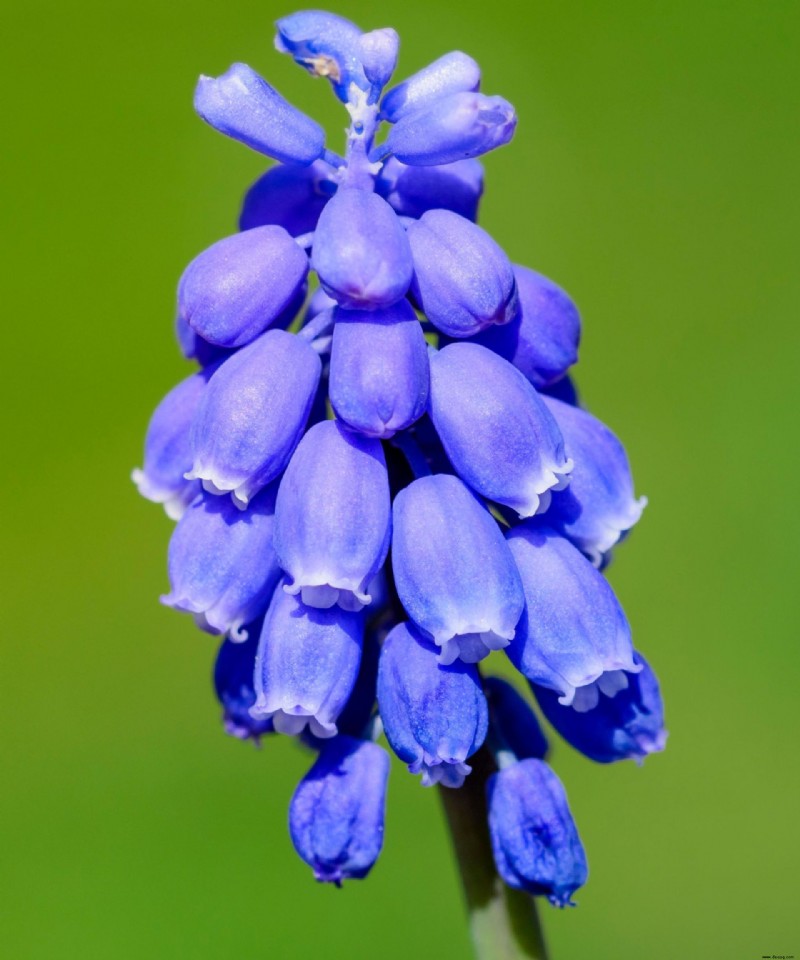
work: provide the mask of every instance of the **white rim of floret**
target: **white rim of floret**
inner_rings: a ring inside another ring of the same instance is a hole
[[[292,596],[301,595],[302,602],[309,606],[321,609],[329,609],[337,605],[342,609],[349,612],[357,612],[372,603],[372,596],[364,590],[366,578],[360,580],[344,577],[332,577],[325,573],[318,574],[300,574],[294,577],[292,584],[284,584],[284,591]],[[317,588],[328,588],[328,591],[321,590]]]
[[[242,511],[246,510],[252,498],[266,483],[254,484],[252,480],[231,479],[222,477],[200,463],[195,463],[192,469],[183,475],[186,480],[200,480],[204,491],[213,495],[224,496],[229,494],[234,505]]]
[[[194,495],[195,491],[186,489],[185,485],[178,487],[169,487],[161,486],[153,482],[143,469],[137,468],[131,471],[131,478],[141,496],[154,503],[161,504],[169,518],[176,521],[181,518]]]
[[[525,500],[499,500],[515,510],[521,519],[526,519],[544,511],[549,507],[552,493],[563,490],[569,485],[570,475],[574,467],[574,462],[571,458],[567,458],[563,465],[554,465],[543,467],[540,477],[530,483]]]
[[[250,714],[255,719],[271,719],[276,733],[292,736],[297,736],[308,727],[310,733],[320,739],[329,739],[335,736],[339,732],[336,723],[331,721],[325,722],[311,709],[300,705],[286,706],[275,709],[265,709],[267,701],[257,701],[255,705],[250,708]]]
[[[178,611],[192,615],[198,628],[209,634],[216,636],[222,635],[229,637],[232,642],[241,643],[248,639],[249,633],[244,628],[245,624],[254,618],[239,617],[232,620],[222,619],[216,616],[215,610],[225,597],[220,598],[210,605],[200,605],[183,596],[171,593],[160,596],[160,602]]]
[[[619,542],[621,537],[636,525],[648,503],[647,496],[642,496],[631,501],[627,514],[613,521],[607,521],[604,525],[604,534],[591,540],[570,536],[568,525],[565,530],[566,536],[572,539],[579,548],[589,559],[595,567],[600,567],[609,551]]]
[[[459,659],[466,663],[476,663],[481,661],[493,651],[503,649],[508,646],[514,634],[513,629],[510,637],[503,636],[500,632],[492,630],[473,630],[456,633],[443,639],[434,637],[434,641],[440,648],[438,662],[445,667]]]
[[[601,682],[604,675],[613,673],[638,674],[643,669],[643,665],[633,663],[632,659],[624,660],[620,659],[609,663],[603,669],[590,672],[573,684],[564,678],[564,685],[558,700],[559,704],[573,708],[579,712],[585,712],[593,708],[599,701],[601,693],[606,696],[613,697],[618,692],[627,687],[627,683],[612,693],[606,693],[603,689]],[[588,695],[588,688],[596,689],[596,695]],[[578,705],[575,704],[577,695]],[[613,686],[612,682],[609,687]]]

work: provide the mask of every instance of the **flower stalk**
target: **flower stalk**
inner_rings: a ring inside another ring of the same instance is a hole
[[[439,791],[458,866],[465,897],[470,934],[477,960],[547,960],[548,955],[535,898],[524,891],[508,887],[498,875],[493,857],[487,821],[486,782],[496,768],[489,751],[485,746],[471,758],[472,772],[459,790],[440,787]]]

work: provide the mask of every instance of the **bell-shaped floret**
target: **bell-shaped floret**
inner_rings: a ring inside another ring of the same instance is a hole
[[[163,398],[152,415],[146,434],[143,468],[133,470],[132,478],[142,496],[153,502],[163,504],[166,514],[173,519],[179,519],[188,504],[199,493],[199,482],[185,480],[185,475],[192,467],[192,458],[189,431],[203,393],[214,367],[198,372],[182,381]]]
[[[381,117],[391,123],[395,123],[408,114],[420,110],[453,93],[477,91],[481,77],[480,67],[474,59],[459,51],[453,51],[441,57],[388,91],[381,102]]]
[[[544,761],[531,758],[513,764],[491,776],[487,785],[490,836],[498,873],[508,885],[535,895],[546,896],[552,905],[562,907],[572,904],[572,894],[587,881],[588,871],[585,853],[560,780]]]
[[[284,470],[304,430],[320,379],[321,364],[318,356],[307,342],[284,331],[274,330],[268,332],[226,360],[215,374],[204,393],[191,429],[191,438],[194,461],[188,479],[200,479],[205,489],[218,494],[231,493],[235,503],[244,509],[252,496]]]
[[[472,92],[453,93],[416,111],[404,115],[390,131],[385,144],[379,151],[391,154],[404,163],[416,166],[427,166],[452,163],[456,161],[479,156],[506,144],[512,139],[517,121],[516,113],[512,105],[502,97]]]
[[[195,110],[203,120],[220,132],[237,140],[257,151],[282,162],[308,165],[323,154],[325,134],[322,127],[287,101],[250,67],[241,63],[234,63],[219,79],[201,75],[196,88],[194,99]]]
[[[413,295],[428,319],[438,330],[452,337],[468,337],[493,324],[510,322],[517,311],[517,301],[514,275],[510,261],[488,233],[465,218],[448,210],[434,209],[409,225],[407,234],[413,257],[414,266]]]
[[[667,734],[664,725],[664,713],[658,680],[644,657],[636,651],[633,661],[642,668],[640,673],[627,675],[628,685],[611,697],[601,697],[597,705],[587,712],[579,712],[561,705],[557,694],[547,688],[531,684],[540,706],[548,721],[567,742],[590,759],[600,763],[608,763],[631,758],[640,763],[650,754],[665,749]]]
[[[573,542],[598,566],[604,563],[610,550],[638,521],[647,503],[646,497],[635,498],[629,462],[623,445],[608,427],[586,411],[553,398],[545,397],[544,402],[557,422],[563,436],[566,451],[575,463],[568,490],[554,494],[547,520]]]
[[[223,708],[223,724],[226,733],[239,739],[246,740],[251,739],[257,743],[262,736],[273,731],[272,721],[252,718],[250,708],[254,705],[256,697],[254,687],[254,666],[261,624],[257,623],[247,627],[247,639],[242,642],[235,642],[225,638],[219,649],[214,668],[214,686],[217,697]]]
[[[460,787],[472,768],[465,762],[483,743],[487,730],[487,708],[476,666],[458,660],[447,666],[439,665],[437,648],[410,623],[401,623],[390,632],[381,650],[378,678],[378,702],[385,733],[393,750],[413,774],[421,773],[424,787],[438,783],[450,787]]]
[[[413,270],[411,251],[405,231],[390,205],[377,194],[350,187],[340,189],[323,210],[316,230],[312,254],[312,264],[325,291],[341,305],[354,309],[373,309],[389,306],[402,298],[410,286]]]
[[[362,66],[366,77],[371,86],[370,102],[375,102],[392,75],[396,66],[399,48],[399,36],[393,28],[382,28],[361,35],[359,42],[359,53]]]
[[[519,760],[529,758],[546,759],[549,747],[548,742],[531,707],[510,683],[498,676],[490,676],[483,680],[484,691],[489,707],[490,724],[493,737],[498,749],[510,751]]]
[[[291,594],[300,594],[305,604],[323,609],[337,605],[347,610],[357,610],[371,602],[367,587],[384,562],[390,539],[391,504],[387,469],[380,441],[355,435],[336,421],[326,420],[311,427],[299,444],[280,483],[276,509],[275,547],[282,567],[293,580],[286,588]]]
[[[462,160],[446,165],[430,167],[418,167],[408,166],[391,156],[383,166],[375,186],[399,215],[417,219],[429,210],[438,209],[447,209],[473,222],[477,219],[478,205],[483,192],[483,168],[479,160],[472,159]]]
[[[238,347],[250,342],[281,317],[284,311],[295,302],[304,285],[308,269],[308,258],[284,228],[268,224],[220,240],[195,258],[184,271],[178,287],[178,314],[204,339],[218,346],[229,348]]]
[[[428,350],[421,326],[412,308],[405,299],[387,308],[369,311],[355,311],[339,308],[336,312],[331,354],[330,379],[330,399],[337,416],[352,429],[367,436],[385,439],[410,426],[426,412],[429,388]]]
[[[629,674],[641,670],[634,662],[630,629],[624,614],[610,586],[604,578],[569,541],[551,530],[523,523],[509,531],[507,540],[520,574],[525,595],[525,607],[514,638],[506,651],[512,662],[525,677],[560,694],[559,702],[580,711],[592,709],[602,695],[613,696],[629,684]]]
[[[284,584],[279,582],[265,617],[255,664],[255,687],[257,699],[250,712],[255,719],[271,718],[277,732],[291,735],[298,734],[308,725],[311,733],[320,738],[329,738],[337,733],[337,719],[347,703],[358,675],[364,627],[363,615],[336,607],[321,609],[307,606],[284,590]]]
[[[346,736],[338,736],[323,747],[315,763],[299,785],[292,799],[289,814],[289,828],[293,844],[300,857],[313,869],[315,878],[322,882],[332,882],[339,887],[344,879],[362,879],[367,875],[379,856],[383,841],[386,790],[390,764],[387,752],[375,743]]]
[[[511,508],[522,517],[530,517],[547,506],[550,489],[561,490],[568,482],[572,464],[565,453],[563,440],[555,420],[535,390],[520,371],[485,347],[471,343],[452,343],[431,356],[430,414],[449,458],[460,477],[481,495]]]
[[[312,76],[327,77],[340,100],[347,102],[352,99],[352,85],[363,92],[370,87],[361,60],[362,51],[360,45],[362,32],[354,23],[334,14],[317,10],[307,10],[290,14],[276,22],[275,46],[277,50],[291,55],[295,62],[306,69]]]
[[[246,514],[239,511],[230,500],[203,493],[192,502],[175,528],[169,545],[168,568],[171,591],[161,602],[176,609],[193,614],[198,625],[207,632],[228,634],[237,641],[248,636],[243,627],[264,613],[281,572],[273,547],[275,488],[270,487],[252,501]]]
[[[311,232],[315,229],[319,216],[332,191],[325,192],[322,185],[328,183],[327,178],[331,171],[325,163],[318,161],[307,167],[280,164],[272,167],[251,186],[245,195],[239,220],[239,229],[243,231],[267,225],[278,225],[294,237]]]
[[[518,315],[507,325],[490,327],[475,336],[475,341],[489,348],[516,366],[538,390],[560,379],[571,365],[577,362],[580,337],[580,318],[574,303],[564,291],[549,279],[524,267],[514,265],[514,271],[519,301]]]
[[[393,511],[392,563],[398,596],[412,620],[441,648],[440,662],[448,665],[459,657],[467,663],[481,661],[491,650],[504,648],[513,637],[524,603],[521,584],[512,556],[494,518],[457,477],[442,474],[418,478],[396,496]]]

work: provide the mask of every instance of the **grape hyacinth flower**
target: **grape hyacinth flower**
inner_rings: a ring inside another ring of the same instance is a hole
[[[198,81],[194,108],[209,126],[275,161],[245,193],[236,232],[214,243],[187,266],[178,285],[176,331],[181,352],[200,367],[164,397],[148,426],[143,467],[133,473],[139,491],[177,521],[169,547],[167,605],[192,614],[201,630],[222,636],[213,676],[226,732],[243,741],[291,735],[317,755],[288,805],[294,848],[321,882],[365,878],[381,852],[390,757],[376,741],[384,734],[393,752],[424,785],[439,784],[461,866],[479,953],[493,937],[508,941],[539,927],[531,893],[563,908],[587,879],[586,856],[561,783],[547,762],[548,743],[529,701],[508,680],[485,676],[486,659],[497,652],[525,678],[549,723],[577,750],[598,763],[642,756],[663,749],[666,737],[659,684],[643,656],[634,650],[631,627],[602,570],[641,513],[624,447],[611,430],[580,406],[570,372],[577,360],[582,322],[572,298],[551,279],[516,263],[476,221],[484,186],[480,156],[511,141],[518,120],[508,100],[484,92],[477,62],[453,50],[391,88],[400,42],[391,27],[366,32],[337,14],[314,10],[279,19],[275,46],[314,76],[327,78],[350,118],[343,155],[327,147],[323,130],[244,63]],[[497,898],[496,910],[470,901],[477,880]]]

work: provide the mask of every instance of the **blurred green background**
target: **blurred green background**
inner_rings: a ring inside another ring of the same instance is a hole
[[[318,886],[293,853],[284,823],[291,790],[311,759],[282,738],[259,751],[222,736],[208,680],[215,642],[160,605],[170,524],[159,508],[138,499],[127,476],[141,460],[142,433],[155,402],[188,370],[172,342],[174,284],[189,258],[234,228],[240,194],[265,166],[258,156],[209,130],[191,111],[194,79],[243,59],[326,124],[337,150],[346,118],[322,81],[313,81],[271,49],[271,22],[292,7],[252,1],[29,2],[8,4],[3,15],[2,201],[3,233],[3,586],[0,954],[19,960],[53,958],[465,958],[469,955],[458,886],[436,796],[396,767],[391,780],[385,853],[370,879],[338,890]],[[669,750],[643,766],[596,767],[560,744],[554,755],[590,855],[591,877],[574,911],[543,911],[555,958],[758,958],[800,951],[797,891],[797,565],[798,197],[798,2],[547,0],[534,3],[407,0],[391,8],[344,1],[335,8],[369,28],[393,24],[402,35],[401,76],[455,47],[480,59],[487,92],[504,94],[519,108],[519,133],[511,146],[488,158],[482,222],[513,257],[552,276],[572,293],[582,309],[586,332],[578,378],[586,401],[625,441],[650,508],[610,572],[641,646],[661,675],[668,710]]]

